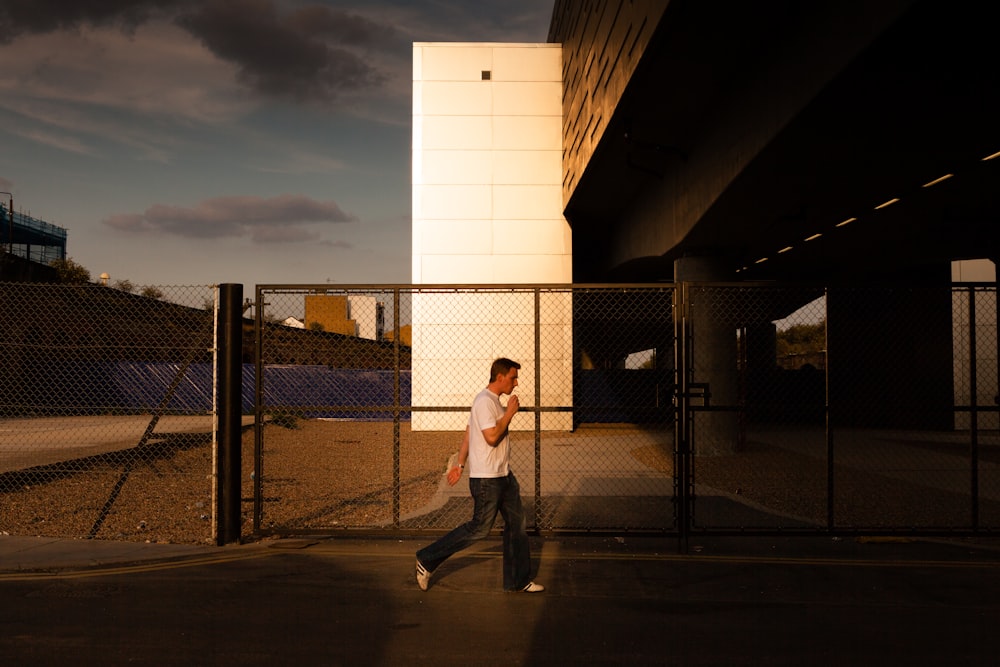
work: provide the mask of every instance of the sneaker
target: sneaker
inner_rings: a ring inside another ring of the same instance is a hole
[[[419,587],[422,591],[426,591],[428,588],[431,576],[431,572],[428,571],[419,560],[416,560],[416,566],[415,571],[416,581]]]
[[[534,582],[529,582],[522,590],[522,592],[533,593],[543,592],[545,589],[545,587],[541,585]]]

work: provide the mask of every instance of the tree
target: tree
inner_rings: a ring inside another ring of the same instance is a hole
[[[142,296],[153,299],[161,299],[164,295],[162,291],[158,288],[154,286],[145,286],[141,289],[140,293]]]
[[[48,265],[56,270],[58,282],[61,284],[86,284],[91,282],[91,274],[86,268],[76,262],[71,258],[52,260]]]
[[[825,319],[815,324],[797,324],[783,331],[777,332],[776,351],[778,357],[820,352],[826,350],[825,332],[826,324]]]
[[[119,290],[129,293],[133,293],[135,290],[135,286],[132,282],[127,279],[123,279],[115,282],[114,287]]]

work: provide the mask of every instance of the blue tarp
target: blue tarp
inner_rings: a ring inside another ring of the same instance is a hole
[[[392,411],[375,411],[373,407],[392,407],[394,403],[394,370],[335,369],[324,366],[269,366],[264,368],[264,404],[266,412],[273,407],[286,408],[304,417],[319,417],[381,420],[393,420]],[[400,371],[400,405],[409,405],[411,398],[411,371]],[[247,406],[248,392],[251,406],[255,368],[244,369],[244,405]],[[335,406],[338,410],[321,410],[320,406]],[[407,421],[410,417],[408,411],[400,416]]]
[[[339,369],[322,366],[267,366],[264,370],[264,412],[290,412],[299,416],[381,420],[392,420],[392,410],[379,411],[371,408],[391,408],[394,403],[394,374],[393,370]],[[83,411],[98,410],[147,411],[159,407],[183,367],[177,363],[121,362],[82,362],[65,364],[59,370],[59,378],[49,378],[49,385],[59,387],[58,395],[48,392],[38,398],[39,406]],[[188,366],[166,406],[166,411],[189,413],[208,412],[212,409],[213,369],[211,364],[199,363]],[[246,363],[243,367],[242,410],[248,414],[253,412],[255,384],[255,366]],[[410,371],[400,371],[400,405],[408,405],[410,401]],[[409,420],[409,413],[402,413],[402,418]],[[323,410],[327,406],[338,409]]]

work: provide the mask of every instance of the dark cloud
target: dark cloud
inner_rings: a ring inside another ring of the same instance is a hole
[[[179,17],[178,23],[197,37],[217,56],[238,65],[240,81],[269,96],[304,101],[332,101],[342,93],[377,86],[386,78],[358,54],[345,48],[346,45],[374,45],[381,30],[376,24],[356,16],[318,6],[312,6],[282,16],[270,0],[237,0],[206,3],[197,10]]]
[[[87,25],[115,25],[130,30],[147,21],[153,15],[166,12],[179,6],[192,4],[192,0],[0,0],[0,43],[5,43],[22,34],[41,33]]]
[[[547,30],[553,11],[553,0],[459,0],[435,0],[420,4],[420,11],[415,17],[420,23],[411,27],[412,41],[522,42],[546,42]],[[390,7],[407,5],[399,0],[389,0],[380,4]]]
[[[357,218],[345,212],[333,201],[322,202],[300,195],[283,194],[272,198],[264,198],[253,196],[235,196],[206,199],[193,208],[156,204],[141,214],[119,214],[104,220],[104,224],[121,231],[132,232],[161,233],[190,238],[250,237],[253,241],[263,243],[289,243],[321,240],[319,232],[306,225],[353,222]]]
[[[349,45],[365,47],[382,47],[401,37],[395,29],[387,24],[377,23],[367,18],[340,10],[336,10],[323,6],[314,5],[300,8],[288,16],[287,23],[291,29],[301,34],[327,39],[331,39]]]
[[[266,96],[297,101],[331,102],[346,93],[379,86],[387,80],[387,74],[378,70],[364,55],[369,52],[389,49],[398,50],[404,41],[394,28],[348,11],[312,4],[286,10],[274,0],[0,0],[0,44],[23,34],[49,32],[86,26],[116,26],[130,31],[153,18],[170,19],[201,41],[216,57],[236,65],[241,83]]]

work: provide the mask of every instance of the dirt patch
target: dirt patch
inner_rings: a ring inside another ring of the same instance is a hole
[[[455,432],[411,431],[408,424],[399,424],[398,481],[396,475],[393,423],[302,420],[293,429],[269,424],[263,428],[262,477],[263,512],[260,526],[266,530],[278,526],[304,529],[383,526],[428,504],[438,488],[450,455],[458,451],[462,436]],[[244,438],[243,461],[244,519],[252,521],[254,442],[252,433]]]
[[[242,451],[242,488],[243,536],[255,534],[254,480],[261,473],[261,531],[327,531],[402,526],[408,529],[448,529],[468,517],[467,498],[457,497],[444,506],[438,493],[448,459],[460,447],[461,433],[434,431],[411,432],[408,422],[399,424],[398,441],[393,423],[308,420],[265,425],[258,470],[254,430],[244,433]],[[211,442],[205,434],[161,440],[154,445],[0,475],[0,534],[179,543],[212,543],[213,461]],[[743,525],[731,509],[738,506],[759,508],[818,527],[827,527],[829,479],[825,460],[752,439],[738,454],[693,459],[693,476],[700,493],[734,501],[718,519],[724,525]],[[950,527],[968,525],[970,496],[936,489],[934,478],[945,474],[964,475],[962,471],[927,470],[927,483],[913,482],[914,459],[880,461],[881,468],[863,469],[838,466],[833,470],[833,509],[836,527]],[[586,498],[559,495],[542,498],[543,524],[585,529],[636,526],[635,513],[646,503],[643,526],[661,526],[673,508],[662,496],[614,498],[598,494]],[[571,448],[577,436],[592,447],[596,437],[608,436],[609,447],[590,451],[606,469],[617,469],[613,456],[630,456],[651,471],[673,475],[674,459],[671,450],[637,439],[634,447],[617,448],[632,434],[642,434],[630,425],[585,426],[572,433],[541,434],[556,447]],[[980,500],[979,511],[986,522],[1000,516],[1000,503]],[[514,433],[515,447],[530,446],[534,433]],[[588,475],[591,464],[582,462],[573,474]]]
[[[0,534],[179,543],[212,543],[213,461],[211,441],[205,436],[138,449],[133,449],[0,475]],[[392,423],[298,420],[292,428],[270,424],[263,427],[262,528],[277,526],[303,529],[377,526],[391,523],[397,511],[403,516],[428,504],[436,492],[449,456],[458,450],[462,436],[454,432],[411,432],[408,424],[400,424],[398,494],[394,460],[394,429]],[[244,536],[253,532],[255,460],[255,433],[249,428],[242,438],[242,501]]]

